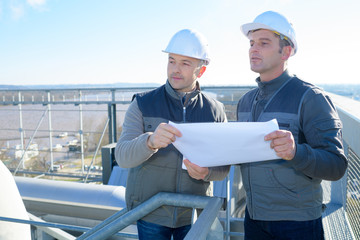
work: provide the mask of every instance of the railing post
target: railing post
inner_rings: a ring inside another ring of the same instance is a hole
[[[109,126],[109,143],[115,143],[117,140],[116,120],[116,104],[114,103],[115,101],[115,90],[112,90],[112,100],[110,104],[109,102],[108,109],[108,117],[110,121]]]
[[[26,154],[25,153],[25,146],[24,133],[23,129],[22,112],[21,96],[21,92],[19,90],[18,94],[18,98],[19,104],[18,103],[19,109],[19,129],[21,142],[20,144],[22,152],[22,155]],[[25,164],[23,160],[23,164],[22,166],[23,170],[25,168]]]
[[[219,211],[222,204],[222,202],[220,198],[211,198],[208,203],[193,226],[192,227],[184,239],[185,240],[205,240],[208,234],[210,228],[217,216]]]
[[[113,162],[115,158],[114,153],[116,143],[113,143],[102,147],[101,151],[102,159],[102,168],[103,166],[102,178],[103,184],[108,184],[112,170],[113,166]]]
[[[82,106],[81,101],[82,103],[82,93],[80,89],[79,92],[79,116],[80,128],[79,132],[80,136],[80,141],[81,159],[81,171],[83,175],[84,173],[84,164],[85,166],[84,159],[84,143],[83,126],[83,119]]]
[[[52,171],[54,170],[53,165],[53,144],[52,137],[53,139],[52,131],[53,133],[52,124],[52,120],[51,103],[51,95],[49,90],[47,93],[47,100],[48,116],[48,120],[49,134],[49,138],[50,160],[50,170]]]
[[[226,210],[226,225],[225,223],[226,234],[225,239],[228,240],[230,239],[230,226],[231,204],[230,185],[230,179],[229,174],[226,178],[226,199],[227,203]]]

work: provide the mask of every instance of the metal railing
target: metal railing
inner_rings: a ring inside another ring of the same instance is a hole
[[[76,239],[81,240],[99,240],[106,239],[114,235],[130,238],[137,238],[137,235],[133,235],[124,233],[118,233],[118,232],[160,207],[165,205],[169,206],[186,207],[196,209],[203,209],[200,215],[195,222],[186,236],[184,240],[201,240],[205,239],[211,227],[217,216],[220,209],[223,204],[223,199],[216,197],[209,197],[181,194],[160,192],[143,203],[139,206],[129,211],[126,208],[111,216],[98,225],[91,229],[87,228],[62,224],[51,223],[45,222],[38,218],[30,214],[31,218],[37,220],[26,220],[3,217],[0,217],[0,221],[16,222],[22,224],[31,224],[31,225],[43,228],[54,237],[61,239],[75,239],[75,237],[65,232],[59,231],[55,231],[53,228],[75,231],[81,231],[85,233]]]
[[[347,193],[347,199],[346,210],[349,221],[356,239],[360,239],[360,157],[355,154],[353,150],[349,148],[348,154],[349,164],[348,170]]]
[[[343,124],[343,138],[346,155],[348,159],[348,168],[344,177],[340,180],[332,182],[323,181],[324,199],[327,203],[327,209],[325,210],[323,222],[325,230],[325,236],[331,239],[360,239],[359,231],[360,233],[360,192],[355,189],[354,187],[360,179],[360,137],[359,139],[360,131],[360,102],[344,97],[338,95],[330,94],[330,95],[336,106],[341,120]]]
[[[2,123],[0,131],[14,131],[19,133],[17,139],[23,141],[26,137],[23,130],[35,132],[35,127],[32,129],[28,129],[25,123],[20,123],[24,113],[28,111],[25,107],[34,105],[43,106],[42,113],[45,111],[50,112],[63,111],[49,106],[72,105],[79,116],[88,110],[79,107],[82,106],[106,106],[105,110],[100,110],[106,114],[106,123],[102,126],[102,131],[96,132],[104,137],[106,129],[108,134],[108,142],[103,145],[115,142],[119,133],[116,129],[116,126],[121,125],[122,117],[119,117],[119,113],[124,114],[129,103],[133,93],[147,90],[151,88],[129,88],[125,89],[71,89],[73,96],[65,91],[70,89],[42,90],[32,90],[0,91],[0,111],[19,111],[19,116],[18,127],[11,128],[5,128]],[[359,158],[360,154],[360,115],[354,114],[353,109],[360,109],[360,104],[353,100],[344,103],[335,97],[335,103],[338,108],[339,114],[344,126],[343,131],[343,137],[349,162],[349,167],[346,176],[341,180],[334,182],[324,182],[323,186],[325,194],[324,197],[328,199],[328,208],[324,216],[326,235],[329,239],[360,239],[360,162]],[[240,96],[252,87],[206,87],[204,90],[214,93],[218,99],[224,103],[230,121],[235,119],[234,112],[234,108]],[[68,230],[75,230],[73,228],[88,234],[94,231],[93,229],[47,223],[39,223],[35,221],[24,222],[35,226],[40,225]],[[37,133],[46,133],[53,137],[52,133],[59,133],[66,130],[62,129],[60,130],[53,127],[55,123],[48,124],[48,129],[40,128]],[[230,231],[230,219],[233,216],[228,216],[225,221],[227,225],[225,226],[224,234],[228,240],[230,236],[243,236]],[[117,220],[107,222],[112,226],[111,234],[115,231],[115,235],[119,235],[118,231],[119,227]],[[27,169],[18,169],[17,173],[24,173],[41,176],[41,172]],[[88,172],[75,175],[83,179],[100,178],[95,176],[90,176]],[[60,174],[53,172],[46,172],[45,175],[74,177],[73,174]],[[37,92],[42,91],[46,93],[41,97],[30,96],[35,91]],[[99,234],[104,234],[105,228],[99,228],[94,236],[95,238]],[[84,134],[86,133],[79,123],[79,128],[74,133]],[[231,208],[231,196],[227,196],[228,208]],[[355,107],[345,108],[350,104],[355,104]],[[346,221],[338,224],[337,219]],[[96,91],[101,93],[100,96],[96,96]],[[26,149],[26,145],[22,145],[22,150]],[[88,111],[99,111],[97,108]],[[92,157],[92,163],[95,159],[94,154]],[[0,217],[0,220],[6,220],[6,218]],[[36,138],[36,133],[31,137]],[[98,141],[96,146],[101,146]],[[68,129],[68,133],[74,130]],[[19,222],[22,220],[11,220]],[[85,119],[80,117],[81,121]],[[52,117],[51,121],[55,121]]]
[[[0,147],[4,150],[0,152],[0,157],[14,174],[21,173],[29,174],[33,171],[35,176],[39,170],[32,170],[25,166],[28,156],[38,155],[39,159],[37,165],[49,165],[43,171],[49,175],[61,177],[65,174],[58,175],[57,171],[62,162],[68,162],[69,158],[81,160],[80,173],[74,175],[85,181],[99,178],[96,173],[90,171],[94,166],[96,158],[100,158],[99,151],[101,146],[116,142],[119,136],[124,115],[134,93],[146,91],[153,88],[98,88],[84,89],[30,89],[0,90],[0,111],[3,118],[0,123]],[[226,104],[226,109],[229,121],[236,119],[234,110],[237,99],[252,87],[204,87],[203,90],[216,95],[219,100]],[[20,154],[20,160],[6,158],[6,153]],[[92,158],[90,166],[85,165],[85,158]],[[98,118],[104,120],[97,126],[88,126],[96,123]],[[41,142],[36,150],[29,147],[37,144],[36,140]],[[19,148],[13,149],[9,146],[18,144]],[[62,139],[72,139],[65,144]],[[75,144],[68,143],[75,140]],[[68,177],[75,177],[72,173]],[[65,137],[59,137],[65,133]]]
[[[150,213],[151,212],[164,205],[170,206],[185,207],[196,209],[199,208],[204,209],[191,229],[186,236],[185,239],[190,240],[200,240],[205,239],[213,222],[217,216],[223,201],[219,198],[213,197],[207,197],[190,195],[173,193],[166,193],[162,192],[157,194],[139,206],[129,211],[121,211],[113,215],[89,231],[80,236],[77,240],[93,239],[91,240],[104,239],[109,237]]]
[[[36,154],[42,156],[48,160],[49,169],[48,170],[53,176],[57,176],[54,162],[59,160],[54,159],[54,155],[61,156],[64,160],[71,155],[76,155],[72,158],[81,158],[81,173],[76,175],[83,179],[94,179],[90,174],[95,158],[99,156],[99,150],[101,145],[116,142],[118,137],[117,132],[117,124],[116,119],[118,114],[126,110],[116,110],[117,104],[128,104],[131,99],[130,91],[141,91],[145,90],[144,88],[134,89],[111,89],[104,88],[100,89],[30,89],[0,91],[0,110],[3,116],[11,116],[6,123],[0,125],[0,130],[1,136],[11,136],[9,137],[0,139],[0,145],[3,149],[1,157],[6,160],[5,152],[12,152],[21,154],[19,161],[11,161],[15,166],[10,167],[14,174],[19,173],[30,172],[25,167],[25,163],[28,153],[35,153],[35,149],[27,149],[37,140],[49,139],[47,143],[42,142],[43,146],[41,149],[36,149]],[[60,142],[60,148],[64,145],[56,134],[70,133],[68,137],[73,137],[72,141],[76,140],[75,144],[69,146],[69,150],[65,151],[55,149],[54,142]],[[101,134],[99,141],[91,143],[95,146],[90,166],[86,169],[85,162],[85,152],[88,156],[90,152],[86,147],[90,148],[88,141],[86,144],[86,139],[95,138]],[[92,120],[101,118],[104,119],[103,127],[99,126],[97,130],[90,126],[87,130],[85,124],[89,125],[93,124]],[[65,117],[72,115],[72,126],[65,121],[61,123],[61,118],[66,119]],[[9,142],[17,144],[21,147],[11,150]],[[105,133],[108,135],[108,140],[102,143]],[[26,133],[30,133],[32,137],[26,137]],[[78,127],[74,127],[76,123],[78,117]],[[73,178],[73,173],[68,175]],[[87,119],[89,115],[91,115],[91,119]]]

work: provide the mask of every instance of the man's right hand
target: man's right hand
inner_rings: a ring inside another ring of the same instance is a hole
[[[165,123],[161,123],[152,134],[148,137],[147,142],[148,147],[153,150],[154,150],[167,147],[170,144],[176,140],[176,136],[181,137],[182,135],[180,131],[174,127],[170,125]]]

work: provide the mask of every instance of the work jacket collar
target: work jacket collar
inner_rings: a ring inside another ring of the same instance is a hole
[[[270,81],[266,82],[261,82],[260,77],[257,78],[256,81],[258,85],[259,89],[259,93],[258,97],[262,99],[262,98],[266,98],[270,96],[280,88],[284,83],[288,81],[291,77],[287,70],[285,70],[280,76]]]
[[[166,81],[165,87],[166,91],[171,97],[180,101],[182,101],[182,97],[186,94],[186,102],[195,97],[200,93],[200,86],[198,81],[196,81],[196,86],[194,91],[187,93],[177,92],[177,91],[173,89],[168,80]]]

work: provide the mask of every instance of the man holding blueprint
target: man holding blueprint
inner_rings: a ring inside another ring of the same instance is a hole
[[[226,117],[223,104],[202,93],[197,79],[201,77],[210,61],[207,42],[203,35],[194,30],[184,29],[175,34],[164,51],[168,56],[167,75],[168,79],[165,84],[151,91],[136,94],[126,113],[120,138],[117,144],[115,152],[116,159],[120,167],[129,168],[126,190],[126,201],[128,209],[133,209],[159,192],[168,192],[201,195],[212,195],[212,189],[210,181],[224,179],[229,172],[230,166],[208,168],[203,168],[188,162],[188,171],[182,169],[183,156],[171,143],[175,140],[175,136],[180,137],[182,133],[174,127],[168,124],[169,121],[180,122],[226,122]],[[183,239],[191,227],[192,209],[172,206],[163,206],[137,221],[139,240],[167,239],[179,240]]]
[[[321,218],[323,210],[321,180],[336,181],[343,177],[347,167],[347,161],[342,144],[342,125],[334,105],[328,95],[317,87],[290,74],[287,69],[287,60],[298,51],[294,29],[284,16],[276,12],[268,11],[255,18],[254,22],[243,25],[241,29],[250,41],[249,55],[251,70],[260,74],[256,80],[258,87],[246,93],[239,101],[237,111],[238,123],[208,123],[185,125],[172,124],[182,132],[183,136],[178,138],[173,144],[184,152],[185,157],[203,167],[225,164],[241,164],[242,181],[246,192],[246,205],[244,226],[245,232],[245,240],[272,239],[315,240],[324,239],[324,235]],[[196,151],[207,152],[207,159],[200,159]]]
[[[334,181],[340,179],[345,173],[347,166],[347,160],[345,156],[342,142],[341,123],[335,107],[326,93],[312,84],[301,80],[296,76],[289,73],[287,69],[287,60],[297,52],[297,44],[293,26],[283,15],[269,10],[257,16],[253,22],[242,25],[241,30],[249,40],[249,57],[251,70],[260,75],[256,80],[258,87],[245,94],[239,101],[237,115],[239,122],[266,122],[272,119],[277,119],[280,129],[271,133],[265,137],[278,156],[278,160],[241,164],[242,181],[247,194],[244,226],[245,230],[245,240],[258,239],[309,239],[317,240],[324,239],[322,223],[322,189],[320,184],[323,179]]]

